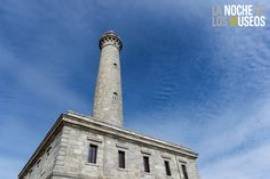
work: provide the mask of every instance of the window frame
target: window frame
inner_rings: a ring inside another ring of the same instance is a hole
[[[50,147],[48,147],[46,151],[46,155],[47,157],[50,156],[51,153],[50,153],[52,149],[51,145]]]
[[[145,155],[143,155],[143,162],[144,172],[147,173],[151,173],[150,164],[150,157]]]
[[[41,159],[42,158],[39,158],[36,163],[36,167],[39,168],[40,167]]]
[[[171,176],[172,174],[170,166],[170,162],[168,160],[164,160],[165,171],[167,176]]]
[[[98,149],[98,145],[91,143],[89,144],[88,155],[87,162],[93,164],[97,164]]]
[[[123,169],[127,168],[126,167],[126,161],[125,163],[126,157],[126,152],[122,150],[118,150],[118,168]]]
[[[117,104],[119,100],[119,96],[118,92],[114,91],[112,97],[112,104]]]
[[[182,174],[184,178],[182,179],[189,179],[187,168],[186,164],[181,163],[181,168]]]

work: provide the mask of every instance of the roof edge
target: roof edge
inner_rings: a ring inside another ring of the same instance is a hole
[[[187,147],[182,146],[178,144],[175,144],[170,142],[155,138],[142,134],[132,131],[115,126],[113,126],[109,124],[97,121],[96,121],[94,117],[90,116],[85,116],[73,112],[65,114],[64,115],[64,119],[67,118],[74,118],[78,119],[80,123],[77,123],[77,125],[89,124],[93,125],[100,126],[109,130],[112,132],[116,131],[117,132],[137,138],[143,140],[153,142],[153,143],[169,147],[176,149],[179,153],[183,153],[193,158],[197,158],[198,157],[198,153],[195,152],[191,149]],[[67,122],[71,122],[72,124],[72,121],[67,120]],[[105,132],[106,134],[106,130],[101,132]],[[90,126],[85,126],[88,127]]]

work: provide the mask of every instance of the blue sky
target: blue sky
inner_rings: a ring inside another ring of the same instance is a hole
[[[199,170],[203,179],[265,179],[269,176],[270,146],[270,95],[270,31],[269,24],[264,28],[213,28],[211,24],[211,5],[223,5],[224,1],[207,1],[157,0],[137,1],[127,0],[123,1],[109,0],[104,1],[70,0],[44,0],[36,1],[0,0],[0,118],[0,179],[14,179],[60,113],[70,110],[83,114],[90,114],[92,110],[92,102],[99,58],[98,39],[103,32],[113,29],[119,33],[124,44],[121,56],[123,84],[125,127],[152,136],[188,146],[200,153]],[[266,16],[270,18],[269,5],[266,0],[256,1],[264,6]],[[239,3],[248,1],[230,1]]]

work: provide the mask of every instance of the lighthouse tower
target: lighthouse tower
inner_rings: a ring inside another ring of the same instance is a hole
[[[69,112],[61,114],[28,161],[19,174],[18,179],[128,179],[199,179],[198,171],[196,166],[198,154],[188,148],[137,133],[130,130],[126,130],[123,126],[123,120],[120,60],[119,54],[122,47],[122,43],[119,37],[116,33],[109,31],[102,35],[99,42],[100,52],[100,62],[96,85],[93,110],[93,115],[84,115],[73,112]]]
[[[120,51],[122,47],[122,43],[119,36],[113,31],[108,31],[102,35],[99,42],[100,52],[99,72],[98,73],[95,92],[93,112],[93,115],[96,120],[115,126],[122,127],[123,120],[122,103],[121,77],[120,62]]]

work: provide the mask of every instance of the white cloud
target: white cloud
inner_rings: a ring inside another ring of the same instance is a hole
[[[82,99],[76,94],[70,90],[64,87],[64,85],[61,80],[54,79],[53,76],[47,75],[47,72],[42,69],[42,67],[33,65],[26,62],[18,57],[10,50],[6,48],[0,44],[0,56],[2,59],[0,65],[1,73],[7,74],[11,76],[21,88],[27,89],[33,93],[39,96],[55,105],[62,105],[64,101],[67,106],[87,106],[86,102]]]
[[[268,179],[268,171],[270,171],[270,167],[269,163],[270,159],[270,143],[268,143],[258,147],[250,151],[242,153],[242,152],[222,159],[217,161],[201,167],[201,172],[202,178],[207,179]]]
[[[218,119],[213,121],[204,127],[201,125],[197,126],[192,123],[187,122],[188,119],[180,119],[182,115],[180,111],[171,111],[164,119],[164,114],[161,113],[142,115],[130,120],[129,124],[134,129],[139,129],[152,136],[170,140],[177,143],[187,145],[191,145],[200,155],[198,160],[199,164],[199,171],[202,178],[203,179],[265,179],[267,172],[270,168],[269,164],[270,158],[270,141],[261,136],[261,131],[270,131],[270,102],[266,100],[260,100],[252,111],[253,112],[248,111],[240,116],[236,110],[232,113],[224,113],[219,116],[212,116],[220,119]],[[142,124],[137,123],[139,119],[146,122]],[[155,119],[157,123],[152,123],[151,118]],[[151,127],[149,129],[149,125],[144,125],[151,123]],[[161,122],[160,116],[163,118],[163,122]],[[195,137],[198,142],[194,142]]]

